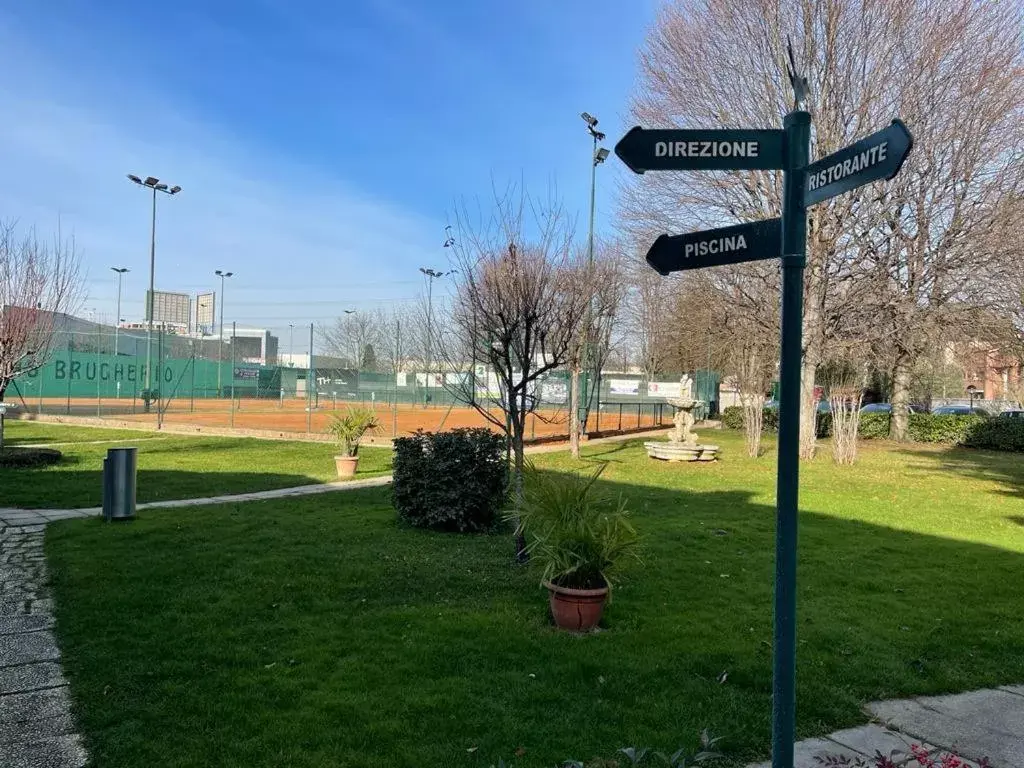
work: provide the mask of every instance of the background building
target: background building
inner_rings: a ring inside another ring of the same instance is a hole
[[[269,329],[230,327],[222,330],[222,339],[229,349],[233,348],[236,362],[253,363],[263,365],[277,365],[279,340]]]

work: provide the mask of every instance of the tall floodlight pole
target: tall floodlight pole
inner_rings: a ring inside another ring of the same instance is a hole
[[[588,237],[588,268],[593,269],[594,261],[594,233],[596,202],[596,167],[605,161],[609,154],[608,150],[597,145],[606,138],[604,133],[596,129],[598,119],[586,112],[582,112],[580,117],[587,123],[587,129],[593,140],[592,156]],[[585,328],[586,337],[585,342],[589,342],[589,336],[593,320],[591,300],[588,306]],[[578,411],[574,416],[580,425],[580,434],[585,436],[587,426],[586,419],[580,422],[580,415]],[[577,392],[579,387],[579,369],[575,368],[572,373],[575,380],[574,384]],[[582,410],[589,415],[589,404],[593,392],[588,390],[588,406]],[[588,356],[592,356],[593,351],[587,343],[585,349]],[[599,371],[594,371],[595,381],[599,375]],[[590,390],[593,386],[593,382],[588,382]]]
[[[170,187],[155,177],[149,176],[143,179],[133,174],[127,174],[128,179],[138,185],[152,190],[151,237],[150,258],[149,289],[147,303],[147,331],[145,387],[148,395],[144,398],[144,408],[147,412],[150,406],[152,389],[152,337],[154,300],[156,207],[157,191],[173,196],[181,192],[181,187],[176,185]]]
[[[428,303],[426,323],[426,348],[425,352],[426,382],[426,388],[429,389],[430,383],[430,371],[432,348],[432,284],[434,280],[450,275],[458,270],[450,270],[446,272],[442,272],[429,268],[420,267],[419,270],[427,278],[428,290]]]
[[[293,340],[294,324],[289,324],[289,366],[294,368],[294,351]]]
[[[111,270],[118,274],[118,286],[115,324],[114,341],[114,351],[115,357],[118,353],[118,340],[119,324],[121,321],[121,306],[122,284],[123,275],[131,270],[127,268],[110,267]]]
[[[223,349],[224,325],[224,302],[225,280],[231,277],[235,273],[228,271],[219,270],[215,270],[215,275],[220,277],[221,281],[220,304],[220,333],[218,349],[218,397],[220,397],[222,384],[221,374]]]

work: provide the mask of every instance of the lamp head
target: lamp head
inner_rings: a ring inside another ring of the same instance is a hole
[[[131,174],[127,174],[127,178],[133,182],[137,184],[142,184],[142,180],[137,175]]]
[[[147,186],[154,187],[160,182],[156,177],[148,176],[142,183]]]
[[[173,195],[178,193],[183,189],[179,186],[177,185],[170,187],[169,194]]]
[[[581,118],[587,123],[590,128],[594,128],[598,123],[598,119],[594,117],[587,112],[581,112]]]
[[[600,147],[595,154],[594,161],[595,165],[601,164],[606,160],[610,153],[606,148]]]

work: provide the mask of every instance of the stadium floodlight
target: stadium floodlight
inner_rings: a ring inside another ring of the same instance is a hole
[[[598,165],[603,163],[609,155],[609,151],[597,145],[606,138],[605,134],[597,130],[598,119],[587,112],[582,112],[581,116],[587,124],[587,129],[593,140],[591,171],[589,225],[588,236],[588,264],[592,266],[594,261],[594,238],[596,195],[596,169]],[[582,435],[586,435],[586,419],[582,419],[580,431]],[[585,327],[589,327],[591,307],[588,303],[588,315]],[[579,376],[579,367],[573,367],[573,377]],[[595,371],[595,376],[599,376],[599,371]]]
[[[115,356],[119,353],[118,348],[118,341],[119,325],[122,320],[121,315],[121,306],[122,284],[123,275],[131,270],[127,267],[112,267],[109,268],[118,274],[117,310],[115,322],[114,341],[114,352]]]
[[[149,288],[147,304],[147,332],[145,380],[146,396],[144,400],[144,408],[147,413],[150,409],[152,386],[152,339],[155,287],[154,283],[155,275],[155,238],[156,216],[156,193],[160,192],[170,195],[177,194],[182,189],[177,186],[169,190],[167,184],[152,176],[147,176],[144,180],[134,174],[126,174],[128,179],[138,185],[152,189],[152,203]],[[160,413],[158,407],[158,427],[160,419]]]
[[[224,329],[224,307],[225,301],[224,297],[225,289],[225,280],[233,276],[234,272],[217,269],[214,274],[221,278],[220,307],[220,326],[218,344],[218,397],[221,396],[222,377],[221,372],[222,365],[221,364],[223,353]]]

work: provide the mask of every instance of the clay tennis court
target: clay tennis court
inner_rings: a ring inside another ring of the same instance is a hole
[[[334,414],[344,413],[349,402],[324,400],[308,414],[305,399],[267,400],[245,399],[231,401],[224,399],[197,399],[193,401],[173,401],[165,407],[161,417],[163,424],[192,425],[226,429],[324,433]],[[429,406],[399,404],[395,410],[386,404],[350,403],[374,408],[381,425],[380,436],[408,435],[419,429],[435,431],[460,427],[488,427],[496,430],[476,409],[464,406]],[[59,415],[90,416],[119,421],[156,422],[156,408],[145,414],[142,403],[128,400],[80,398],[45,398],[21,403],[18,411]],[[659,426],[659,409],[649,404],[640,408],[634,403],[604,404],[601,415],[593,413],[588,423],[588,432],[626,431]],[[527,418],[527,438],[548,439],[567,434],[567,413],[565,409],[540,411]],[[494,410],[495,418],[503,418],[500,411]]]

